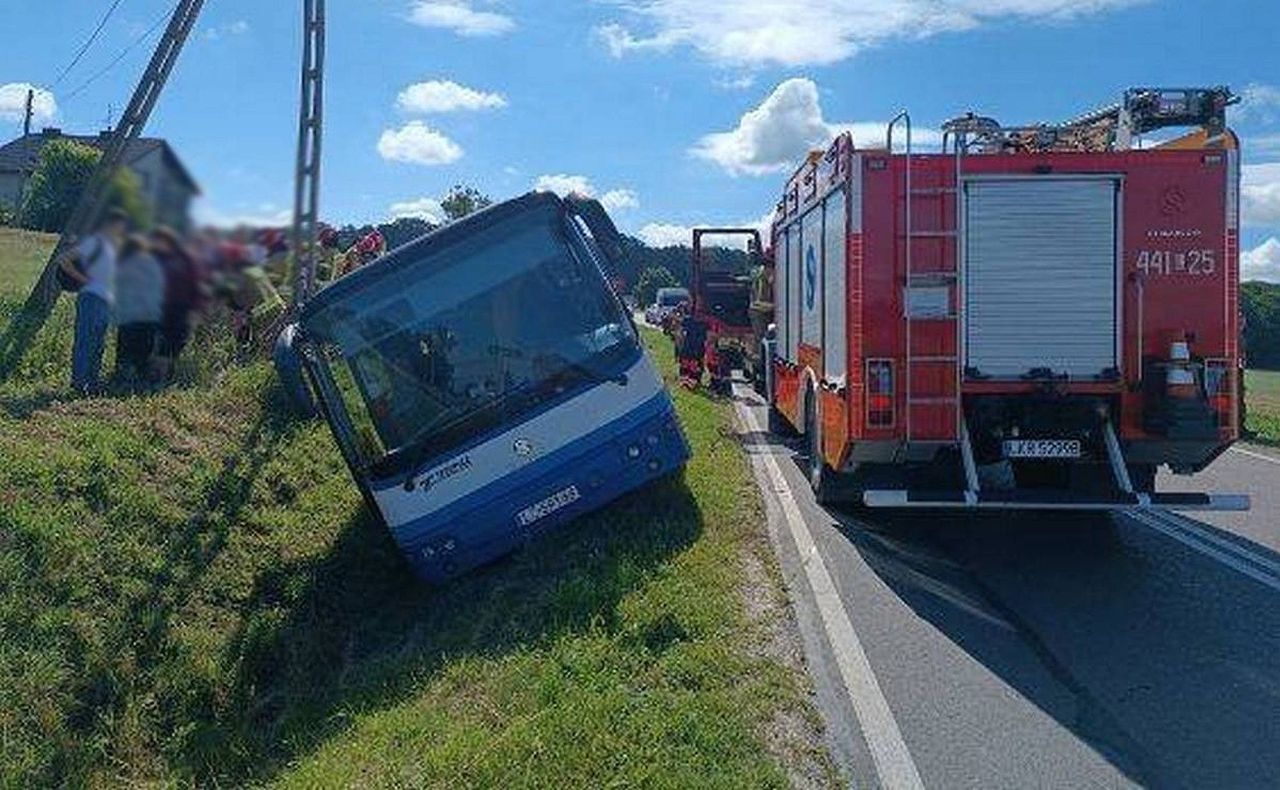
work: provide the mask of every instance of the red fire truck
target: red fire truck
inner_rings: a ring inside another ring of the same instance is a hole
[[[1180,509],[1248,509],[1248,497],[1210,494],[1159,494],[1153,489],[1159,466],[1187,475],[1205,468],[1239,437],[1241,376],[1239,340],[1239,163],[1237,138],[1225,125],[1226,108],[1236,100],[1226,89],[1130,89],[1121,103],[1064,124],[1009,128],[973,113],[945,124],[941,153],[914,152],[910,116],[904,112],[890,125],[885,149],[857,148],[847,133],[808,159],[787,183],[772,226],[776,331],[764,343],[771,430],[804,436],[811,483],[822,500],[850,495],[871,507],[1106,509],[1149,507]],[[1142,135],[1180,125],[1194,131],[1159,145],[1143,145]]]

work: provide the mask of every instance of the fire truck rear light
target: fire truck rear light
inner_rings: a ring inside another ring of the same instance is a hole
[[[1233,397],[1233,390],[1231,378],[1232,372],[1227,362],[1222,360],[1210,360],[1205,363],[1204,374],[1204,388],[1212,409],[1217,413],[1221,427],[1229,427],[1232,421],[1234,408]]]
[[[895,384],[893,362],[889,360],[872,360],[867,362],[867,388],[868,404],[867,423],[869,427],[880,428],[892,427],[895,421],[894,404]]]

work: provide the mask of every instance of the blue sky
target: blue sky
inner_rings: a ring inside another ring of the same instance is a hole
[[[500,199],[542,186],[589,188],[607,201],[622,228],[657,242],[675,240],[694,223],[757,223],[771,208],[787,171],[807,147],[825,141],[838,126],[875,138],[883,121],[904,105],[925,129],[971,108],[1012,123],[1060,119],[1113,100],[1130,85],[1228,84],[1249,97],[1232,121],[1246,141],[1246,260],[1248,274],[1280,280],[1280,9],[1273,0],[691,0],[331,0],[323,215],[332,222],[381,220],[398,213],[433,213],[438,198],[454,183],[472,184]],[[208,0],[203,18],[153,118],[149,133],[168,138],[205,188],[199,215],[210,220],[276,219],[291,202],[301,0]],[[76,132],[93,132],[124,104],[150,52],[143,44],[89,86],[80,88],[158,19],[173,0],[123,0],[94,45],[66,78],[57,78],[109,4],[106,0],[5,0],[6,45],[0,49],[0,139],[19,134],[16,100],[26,83],[42,88],[42,122]]]

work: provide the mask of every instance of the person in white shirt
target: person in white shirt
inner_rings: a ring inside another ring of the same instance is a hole
[[[82,394],[92,394],[99,390],[101,364],[114,301],[117,251],[129,225],[127,215],[114,209],[105,216],[96,232],[80,241],[71,253],[59,264],[66,277],[78,285],[74,342],[72,358],[72,388]]]

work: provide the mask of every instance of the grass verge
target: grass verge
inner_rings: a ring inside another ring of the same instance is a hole
[[[447,588],[432,591],[414,582],[386,533],[365,511],[323,426],[286,419],[281,396],[266,365],[221,369],[199,385],[146,398],[70,400],[59,392],[67,327],[54,324],[19,378],[0,389],[0,785],[8,786],[160,784],[666,786],[759,787],[835,783],[806,700],[803,671],[770,648],[785,624],[785,602],[762,530],[760,504],[724,403],[679,390],[676,403],[696,455],[688,469]],[[666,377],[673,376],[668,343],[648,337]]]
[[[1247,406],[1246,415],[1246,427],[1254,433],[1254,441],[1274,446],[1280,446],[1280,371],[1251,370],[1247,372],[1246,383]]]

